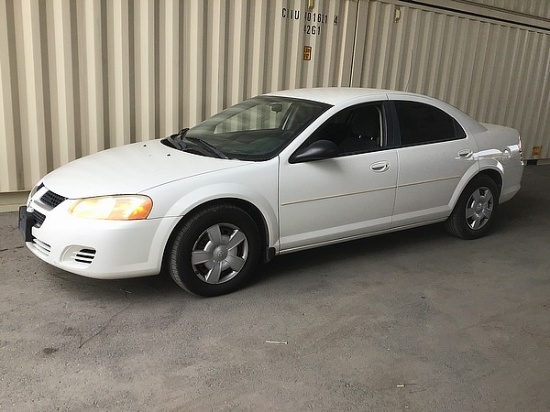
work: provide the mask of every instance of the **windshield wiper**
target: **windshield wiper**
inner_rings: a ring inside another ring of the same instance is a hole
[[[188,137],[185,139],[194,143],[197,143],[218,157],[224,159],[228,159],[230,158],[221,151],[214,146],[199,138],[193,137]]]
[[[180,130],[181,131],[177,134],[168,136],[167,139],[172,145],[175,148],[183,151],[187,149],[187,145],[183,140],[189,128],[185,128]]]

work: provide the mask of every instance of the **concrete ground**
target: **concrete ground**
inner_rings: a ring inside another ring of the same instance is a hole
[[[0,214],[0,411],[93,411],[403,411],[549,411],[550,405],[550,166],[527,166],[521,192],[502,207],[493,234],[479,241],[462,241],[449,237],[439,225],[279,257],[261,270],[253,283],[241,291],[220,298],[204,299],[188,295],[163,276],[119,281],[96,281],[72,275],[44,264],[23,248],[14,213]]]

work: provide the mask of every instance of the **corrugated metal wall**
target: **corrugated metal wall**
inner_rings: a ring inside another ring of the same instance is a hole
[[[529,16],[545,18],[546,19],[550,19],[550,1],[544,0],[458,0],[464,3],[479,4],[498,9],[511,11]]]
[[[508,124],[520,130],[527,144],[526,153],[529,158],[533,147],[542,145],[541,158],[550,158],[550,126],[546,117],[550,92],[549,32],[392,0],[96,0],[0,0],[0,193],[28,190],[43,174],[75,158],[113,146],[163,136],[196,122],[242,99],[265,92],[296,87],[349,85],[403,89],[429,94],[447,100],[480,120]],[[545,1],[530,0],[523,13],[548,13]],[[517,3],[509,0],[475,0],[503,8]],[[305,46],[311,47],[311,60],[304,60]],[[401,8],[401,19],[395,23],[395,6]],[[447,3],[459,0],[440,0]]]
[[[550,24],[550,1],[546,0],[401,0],[416,5],[427,5],[446,8],[450,10],[462,11],[467,13],[480,15],[487,17],[500,18],[504,20],[538,27]]]
[[[45,173],[75,158],[110,147],[167,135],[186,125],[193,125],[208,116],[247,97],[270,91],[296,87],[349,85],[349,68],[343,68],[344,52],[352,52],[354,29],[334,20],[357,9],[355,2],[315,0],[310,11],[305,1],[207,0],[101,0],[0,0],[0,192],[27,190]],[[304,46],[311,46],[311,61],[303,60]]]
[[[352,86],[376,87],[411,91],[437,97],[454,105],[480,121],[511,126],[519,130],[524,141],[524,158],[550,158],[550,97],[550,32],[450,12],[434,8],[416,6],[390,1],[359,2],[359,17]],[[396,22],[396,13],[400,13],[400,20]]]

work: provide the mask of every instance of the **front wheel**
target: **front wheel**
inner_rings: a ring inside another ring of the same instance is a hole
[[[261,238],[257,225],[249,214],[237,207],[230,205],[215,205],[206,208],[194,214],[183,223],[176,233],[169,251],[169,273],[176,283],[184,289],[194,294],[202,296],[217,296],[231,292],[240,287],[251,275],[257,267],[259,261],[261,246]]]
[[[497,185],[491,178],[485,175],[481,175],[473,179],[466,187],[460,197],[452,213],[445,223],[447,231],[452,235],[462,239],[475,239],[484,236],[490,229],[495,217],[496,211],[498,207],[498,198],[499,194]]]

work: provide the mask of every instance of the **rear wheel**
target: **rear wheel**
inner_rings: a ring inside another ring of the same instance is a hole
[[[180,287],[194,294],[202,296],[215,296],[229,293],[240,287],[252,274],[257,267],[259,261],[261,246],[261,238],[257,225],[248,213],[237,207],[230,205],[215,205],[206,208],[188,218],[178,231],[175,236],[169,251],[169,271],[171,276]]]
[[[498,188],[495,182],[489,177],[484,174],[473,179],[466,187],[460,197],[452,213],[445,224],[447,231],[452,235],[462,239],[475,239],[484,236],[490,229],[494,220],[498,204]]]

